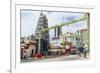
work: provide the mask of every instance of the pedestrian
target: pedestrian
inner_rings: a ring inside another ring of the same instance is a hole
[[[67,56],[69,53],[70,46],[68,45],[65,46],[66,52]]]
[[[88,47],[86,43],[84,46],[83,44],[84,51],[83,49],[84,57],[85,59],[87,56]]]
[[[26,59],[27,53],[26,55],[26,50],[24,48],[23,53],[23,58]]]

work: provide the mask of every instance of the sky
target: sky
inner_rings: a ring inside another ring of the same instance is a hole
[[[34,36],[35,33],[35,29],[36,31],[37,24],[39,17],[39,16],[41,12],[41,11],[34,11],[22,10],[21,13],[21,35],[22,37],[26,36],[30,36],[32,33]],[[45,14],[48,20],[48,27],[49,27],[63,23],[67,22],[71,20],[79,18],[85,15],[85,13],[76,13],[72,12],[74,13],[70,12],[58,12],[46,11],[42,11],[42,13]],[[85,19],[84,21],[83,21],[76,23],[69,25],[71,26],[65,26],[61,28],[63,28],[62,32],[65,33],[66,32],[70,32],[75,33],[77,30],[87,28],[87,23]],[[49,32],[51,37],[52,36],[53,36],[52,32],[54,31],[50,30]]]

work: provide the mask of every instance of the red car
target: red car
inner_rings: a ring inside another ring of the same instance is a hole
[[[76,47],[75,46],[71,46],[70,49],[70,54],[76,54]]]

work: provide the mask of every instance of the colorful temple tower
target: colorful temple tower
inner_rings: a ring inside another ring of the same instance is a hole
[[[48,28],[48,21],[46,17],[46,15],[44,15],[41,11],[41,14],[40,14],[37,26],[35,33],[35,35],[37,43],[36,48],[37,48],[36,53],[41,54],[42,54],[46,55],[48,51],[49,39],[49,31],[48,30],[43,32],[40,31],[47,28]]]

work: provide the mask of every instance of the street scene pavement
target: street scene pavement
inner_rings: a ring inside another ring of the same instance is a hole
[[[81,60],[85,60],[90,59],[87,57],[89,57],[88,55],[85,59],[84,56],[84,55],[79,56],[81,55],[65,55],[63,56],[50,57],[38,59],[27,58],[26,60],[22,60],[22,63],[31,62],[39,62],[37,63],[42,62],[51,62],[64,61],[68,61]]]

